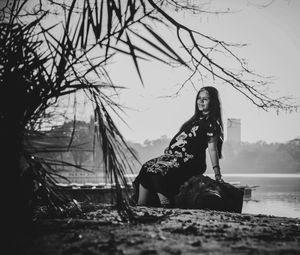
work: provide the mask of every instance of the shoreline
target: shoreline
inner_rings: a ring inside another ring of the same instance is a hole
[[[300,178],[300,172],[296,173],[222,173],[222,176],[227,177],[253,177],[253,178],[258,177],[265,178],[263,177],[269,178],[267,177],[274,178],[279,178],[284,177],[291,178],[293,177]],[[125,174],[125,177],[131,178],[136,176],[138,174]],[[212,173],[205,173],[204,176],[214,177],[214,174]]]
[[[233,213],[205,210],[170,209],[143,207],[132,207],[133,210],[140,220],[135,223],[122,222],[113,205],[103,204],[85,213],[79,218],[41,219],[35,222],[34,238],[32,244],[28,249],[29,254],[49,255],[82,254],[197,254],[201,253],[210,254],[300,254],[300,219],[285,217]]]

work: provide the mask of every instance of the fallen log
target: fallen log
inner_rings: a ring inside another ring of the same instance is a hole
[[[175,196],[174,201],[174,206],[179,208],[190,209],[207,209],[232,212],[241,213],[243,204],[244,189],[235,187],[229,183],[223,182],[221,183],[214,180],[207,176],[200,175],[192,177],[181,186],[179,193]]]

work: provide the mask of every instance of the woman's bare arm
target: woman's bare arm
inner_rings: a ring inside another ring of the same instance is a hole
[[[217,146],[217,139],[212,138],[212,139],[208,144],[208,149],[212,165],[215,175],[215,180],[223,182],[222,177],[220,169],[219,160],[219,156]]]

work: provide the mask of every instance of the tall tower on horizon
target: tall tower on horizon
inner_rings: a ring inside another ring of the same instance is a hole
[[[228,118],[227,121],[227,142],[234,144],[237,144],[241,143],[241,119],[235,118]]]

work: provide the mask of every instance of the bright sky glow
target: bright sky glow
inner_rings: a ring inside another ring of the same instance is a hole
[[[265,9],[253,5],[239,4],[243,1],[212,1],[213,5],[222,7],[227,6],[231,9],[240,11],[232,14],[218,15],[210,15],[194,17],[184,17],[183,21],[187,24],[216,37],[221,40],[249,44],[240,52],[248,61],[250,68],[260,74],[275,77],[272,89],[278,95],[293,96],[300,104],[300,91],[299,80],[300,66],[299,62],[300,56],[300,1],[276,1]],[[120,58],[117,64],[111,67],[110,74],[116,84],[130,88],[123,92],[120,98],[122,103],[132,109],[127,111],[125,118],[130,127],[120,124],[121,130],[127,140],[142,142],[147,139],[155,139],[165,135],[172,137],[177,131],[181,124],[191,116],[194,110],[194,104],[196,92],[191,86],[187,87],[175,98],[159,98],[163,95],[171,95],[187,77],[184,70],[173,69],[155,62],[148,62],[141,65],[145,87],[141,86],[133,65],[128,64],[128,59]],[[281,112],[278,117],[275,111],[266,112],[257,108],[242,96],[226,85],[217,83],[208,85],[214,85],[219,89],[223,107],[224,124],[227,118],[240,118],[242,123],[242,141],[255,142],[261,140],[268,142],[285,142],[296,137],[300,136],[300,112],[287,113]]]

